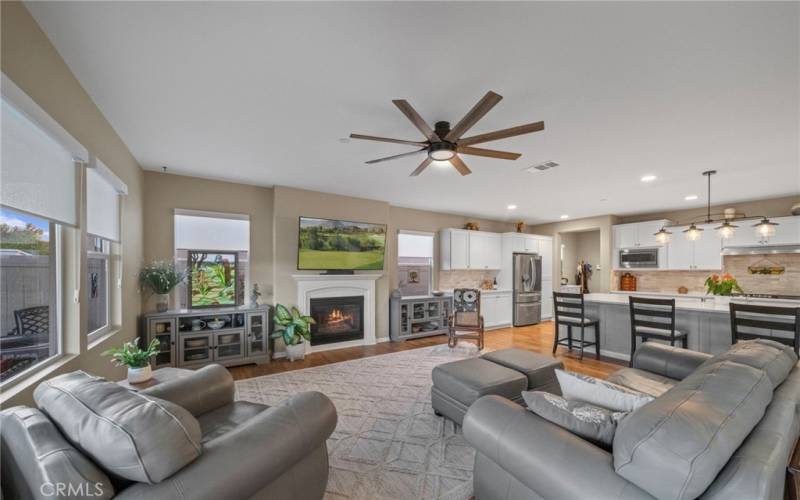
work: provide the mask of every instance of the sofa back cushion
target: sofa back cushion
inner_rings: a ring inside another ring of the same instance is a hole
[[[753,340],[742,340],[733,345],[730,349],[708,360],[704,364],[711,364],[718,361],[727,360],[743,364],[759,369],[765,370],[771,381],[774,388],[781,384],[787,377],[798,361],[798,356],[790,346],[774,341],[766,339],[755,339]]]
[[[67,442],[52,422],[38,409],[19,406],[0,411],[0,440],[2,444],[3,459],[0,463],[5,498],[28,498],[40,500],[68,496],[72,498],[93,498],[97,500],[111,499],[115,494],[110,480],[103,471]]]
[[[68,440],[108,472],[119,477],[139,482],[157,483],[173,474],[201,455],[201,430],[198,422],[188,411],[170,402],[142,395],[105,380],[79,371],[59,376],[44,382],[35,389],[34,396],[37,405],[57,426]]]
[[[702,366],[659,398],[629,415],[619,423],[613,444],[614,469],[617,473],[659,499],[693,499],[703,493],[762,417],[772,397],[772,383],[764,371],[728,360]]]

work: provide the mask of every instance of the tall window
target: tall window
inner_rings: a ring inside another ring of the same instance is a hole
[[[2,159],[0,163],[0,306],[0,381],[4,382],[58,355],[61,351],[61,273],[61,236],[64,231],[71,231],[78,226],[78,182],[80,170],[88,157],[85,150],[10,80],[2,74]]]
[[[249,279],[249,265],[250,227],[249,216],[245,215],[175,209],[175,247],[176,265],[179,270],[187,270],[189,275],[186,285],[179,289],[180,308],[201,307],[218,307],[244,304],[245,292],[251,285]]]
[[[425,296],[431,294],[433,283],[433,233],[428,233],[405,231],[401,230],[398,235],[398,267],[399,287],[403,296]]]
[[[120,259],[119,252],[120,230],[120,196],[127,193],[127,186],[120,180],[97,158],[91,158],[91,168],[87,169],[86,182],[87,222],[87,259],[86,274],[88,327],[87,331],[90,339],[102,335],[112,328],[112,304],[120,299],[118,291],[121,277],[116,273]]]

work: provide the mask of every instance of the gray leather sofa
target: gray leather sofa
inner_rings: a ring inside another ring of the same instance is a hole
[[[464,436],[477,450],[474,472],[475,499],[622,499],[683,498],[767,500],[783,498],[787,465],[800,432],[800,371],[795,353],[768,341],[754,341],[733,345],[730,350],[715,357],[648,341],[635,352],[632,368],[624,368],[610,377],[610,381],[652,394],[656,399],[624,418],[618,426],[611,449],[603,449],[542,418],[518,404],[498,396],[487,396],[475,401],[464,418]]]
[[[326,441],[338,422],[335,409],[329,398],[318,392],[301,393],[274,407],[234,400],[235,387],[229,372],[219,365],[209,365],[186,377],[159,384],[138,393],[82,372],[75,372],[44,381],[33,394],[39,408],[15,407],[0,411],[2,498],[23,500],[62,497],[76,498],[161,499],[322,499],[329,474]]]

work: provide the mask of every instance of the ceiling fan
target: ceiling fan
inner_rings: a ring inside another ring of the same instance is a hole
[[[510,160],[517,160],[522,154],[473,147],[473,145],[540,131],[544,129],[544,121],[536,122],[464,138],[461,137],[496,105],[503,97],[489,90],[481,99],[452,129],[448,121],[438,121],[433,130],[407,101],[400,99],[392,101],[400,110],[425,137],[426,141],[417,141],[396,139],[357,134],[350,134],[350,138],[409,145],[421,148],[414,151],[368,161],[367,165],[420,154],[424,152],[428,155],[410,176],[417,176],[434,161],[449,161],[461,175],[469,175],[471,171],[458,154],[471,155]]]

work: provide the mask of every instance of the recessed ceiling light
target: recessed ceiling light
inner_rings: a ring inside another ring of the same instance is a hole
[[[513,204],[511,204],[507,206],[508,211],[509,210],[515,210],[517,207],[517,205]]]
[[[655,181],[657,177],[654,175],[646,175],[641,178],[642,183],[643,182],[650,182]]]
[[[688,201],[698,200],[698,195],[692,194],[693,195],[689,195],[685,196],[685,200]]]
[[[563,214],[565,215],[561,215],[560,218],[561,219],[568,219],[569,217],[569,215]]]

